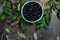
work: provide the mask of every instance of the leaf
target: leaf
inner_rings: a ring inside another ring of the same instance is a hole
[[[3,11],[4,13],[8,13],[9,9],[7,7],[3,7]]]
[[[6,15],[5,14],[1,14],[0,17],[0,21],[4,21],[6,19]]]
[[[16,8],[14,9],[12,9],[11,13],[14,14],[16,14],[14,13],[18,10]]]
[[[55,10],[56,9],[56,5],[54,1],[55,0],[49,0],[47,3],[47,5],[51,6],[51,9]]]
[[[15,9],[12,9],[11,13],[14,14],[15,14],[16,11],[17,13],[17,8],[13,8]]]
[[[52,5],[52,8],[55,12],[56,6],[56,4],[54,2]]]
[[[36,26],[36,30],[40,30],[44,28],[44,24],[42,24],[44,23],[40,24]]]
[[[45,12],[45,21],[44,26],[45,24],[44,29],[47,29],[49,25],[51,18],[51,17],[49,13],[49,9],[46,9]]]
[[[60,20],[60,12],[59,13],[58,11],[57,16]]]
[[[59,10],[60,10],[60,5],[56,5],[56,9]]]
[[[49,25],[51,18],[50,14],[49,13],[49,9],[46,9],[44,13],[45,13],[44,16],[45,14],[44,18],[45,16],[45,22]]]
[[[45,9],[44,11],[44,15],[48,14],[49,13],[49,9]]]
[[[52,6],[52,4],[55,2],[53,0],[49,0],[47,3],[47,5]]]
[[[45,22],[44,27],[44,29],[47,30],[48,28],[48,26]]]
[[[23,30],[23,32],[26,32],[27,29],[25,21],[21,20],[19,23],[19,25]]]
[[[0,0],[0,3],[4,1],[2,0]]]
[[[11,8],[11,6],[12,6],[10,2],[5,2],[5,7]]]
[[[37,40],[37,34],[38,33],[34,32],[34,40]]]
[[[48,25],[49,25],[51,18],[50,14],[46,14],[45,21]]]
[[[5,28],[6,33],[7,32],[9,32],[11,31],[7,28]]]
[[[21,2],[15,2],[15,5],[18,6],[18,4]]]
[[[18,15],[16,15],[11,18],[11,23],[13,23],[17,21],[18,17]]]
[[[18,4],[17,9],[19,12],[20,10],[20,4]]]
[[[5,15],[6,14],[8,16],[12,14],[10,10],[9,12],[9,9],[7,7],[3,7],[3,11]]]

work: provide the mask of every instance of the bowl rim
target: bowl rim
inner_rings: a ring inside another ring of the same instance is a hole
[[[22,5],[21,14],[22,18],[27,22],[31,23],[35,23],[42,19],[44,12],[44,10],[42,4],[36,1],[29,1],[25,3],[24,3],[23,7]],[[42,14],[40,18],[34,21],[30,21],[26,19],[23,15],[23,9],[26,4],[30,2],[35,2],[39,4],[41,6],[42,10]]]

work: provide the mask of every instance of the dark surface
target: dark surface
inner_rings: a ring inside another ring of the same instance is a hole
[[[4,32],[4,26],[5,22],[1,22],[0,25],[0,40],[1,40],[1,37]]]

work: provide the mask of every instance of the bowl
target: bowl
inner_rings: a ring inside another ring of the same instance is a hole
[[[22,8],[21,8],[21,16],[22,16],[22,18],[27,22],[29,22],[29,23],[35,23],[41,20],[42,18],[44,13],[44,10],[42,4],[36,1],[29,1],[23,4]],[[24,10],[24,8],[26,9],[25,7],[27,6],[27,10],[31,10],[31,11],[28,11],[28,12],[31,12],[27,14],[27,12],[26,13],[24,13],[25,10]],[[33,20],[34,19],[34,16],[33,15],[35,15],[34,12],[36,13],[35,20]],[[29,16],[29,18],[27,18],[27,15]],[[35,6],[33,6],[34,4],[33,3],[35,3]],[[29,5],[31,4],[32,6],[28,6]],[[37,15],[41,15],[39,17]],[[28,8],[28,7],[30,7],[31,9]],[[35,11],[34,9],[36,9],[36,12]],[[36,8],[34,8],[36,6]],[[30,15],[28,15],[28,14],[30,14]],[[32,15],[31,17],[30,15]],[[31,10],[31,9],[33,9]],[[33,13],[31,14],[31,13]],[[26,14],[26,16],[25,15]],[[32,4],[33,4],[33,5]],[[37,6],[36,5],[37,5]],[[33,8],[32,7],[33,7]],[[33,10],[33,11],[32,11]],[[32,12],[31,11],[32,11]],[[38,12],[38,13],[37,13]],[[30,18],[31,18],[31,19]],[[30,20],[29,19],[30,19]]]

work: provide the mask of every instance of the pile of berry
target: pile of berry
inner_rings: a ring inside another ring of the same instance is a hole
[[[26,19],[30,21],[34,21],[40,18],[42,14],[42,9],[40,5],[38,3],[34,2],[30,2],[26,4],[23,9],[23,14]]]

